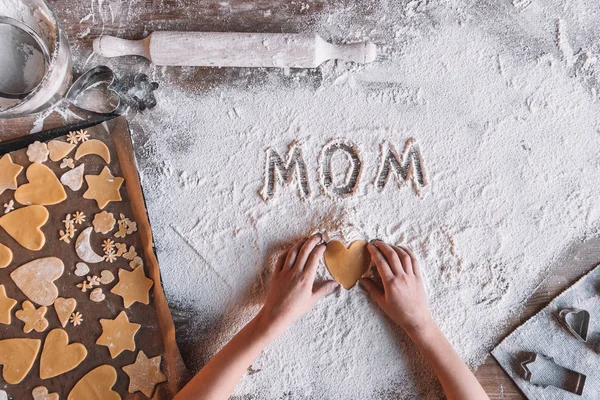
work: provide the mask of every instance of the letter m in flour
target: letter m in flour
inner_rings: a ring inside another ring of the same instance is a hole
[[[420,194],[420,188],[425,187],[428,183],[425,169],[423,163],[423,159],[419,147],[414,139],[411,138],[406,141],[404,149],[400,156],[391,143],[383,143],[381,150],[381,161],[375,184],[378,190],[382,191],[389,180],[390,175],[395,175],[400,186],[409,180],[412,182],[413,188],[416,194]]]
[[[295,181],[298,188],[298,193],[302,199],[307,199],[310,195],[310,188],[308,180],[307,168],[303,156],[301,145],[297,143],[291,145],[285,161],[272,147],[266,150],[265,180],[262,188],[260,194],[265,201],[272,199],[276,192],[278,181],[280,185],[286,184],[290,184]]]

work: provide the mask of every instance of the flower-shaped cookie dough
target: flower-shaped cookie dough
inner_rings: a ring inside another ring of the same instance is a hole
[[[30,144],[26,153],[30,162],[35,163],[42,163],[47,161],[49,154],[49,150],[46,144],[38,141]]]

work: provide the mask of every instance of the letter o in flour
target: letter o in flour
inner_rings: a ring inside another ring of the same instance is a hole
[[[335,140],[328,143],[323,149],[320,156],[320,172],[321,184],[325,192],[331,195],[342,197],[353,194],[358,184],[362,168],[362,162],[359,156],[356,146],[352,143],[340,140]],[[334,154],[339,151],[346,153],[350,162],[350,166],[346,173],[345,181],[343,184],[335,186],[333,181],[332,166],[332,159]]]

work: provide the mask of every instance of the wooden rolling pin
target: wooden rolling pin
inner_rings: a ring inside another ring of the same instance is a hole
[[[377,46],[370,42],[336,45],[327,42],[315,34],[242,33],[227,32],[223,33],[209,32],[154,32],[144,39],[136,41],[126,40],[110,36],[102,36],[94,40],[93,46],[96,53],[106,57],[134,55],[145,57],[157,65],[166,66],[203,66],[226,67],[269,67],[292,68],[315,68],[327,60],[340,59],[362,63],[368,63],[375,60],[377,53]]]

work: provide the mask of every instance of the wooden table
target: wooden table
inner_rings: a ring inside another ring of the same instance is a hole
[[[72,0],[49,0],[70,39],[75,61],[74,71],[76,75],[89,67],[83,65],[92,52],[91,41],[102,33],[130,39],[139,39],[149,32],[156,30],[238,31],[253,32],[297,32],[318,30],[317,15],[340,6],[322,1],[230,0],[226,2],[218,0],[155,0],[138,0],[112,2]],[[506,328],[506,335],[541,309],[553,298],[598,263],[600,238],[594,238],[585,243],[577,242],[564,252],[562,257],[550,267],[546,278],[532,295],[520,316],[513,319]],[[180,85],[196,90],[210,90],[222,85],[243,87],[250,81],[256,82],[274,71],[256,70],[250,75],[239,69],[217,69],[197,68],[192,71],[174,67],[161,71],[161,78],[176,77]],[[522,399],[523,395],[490,355],[484,365],[479,368],[476,374],[491,399]],[[7,120],[0,120],[0,140],[6,140],[30,132],[38,116]],[[128,58],[102,62],[119,70],[142,70],[152,76],[152,67],[145,61],[139,58]],[[75,122],[75,118],[68,116],[66,120],[55,112],[44,119],[43,130]],[[314,84],[319,82],[319,70],[306,75],[304,84]],[[86,119],[92,118],[93,114],[77,112],[80,117]],[[330,39],[326,32],[318,31],[325,39]],[[122,4],[118,10],[115,4]]]

